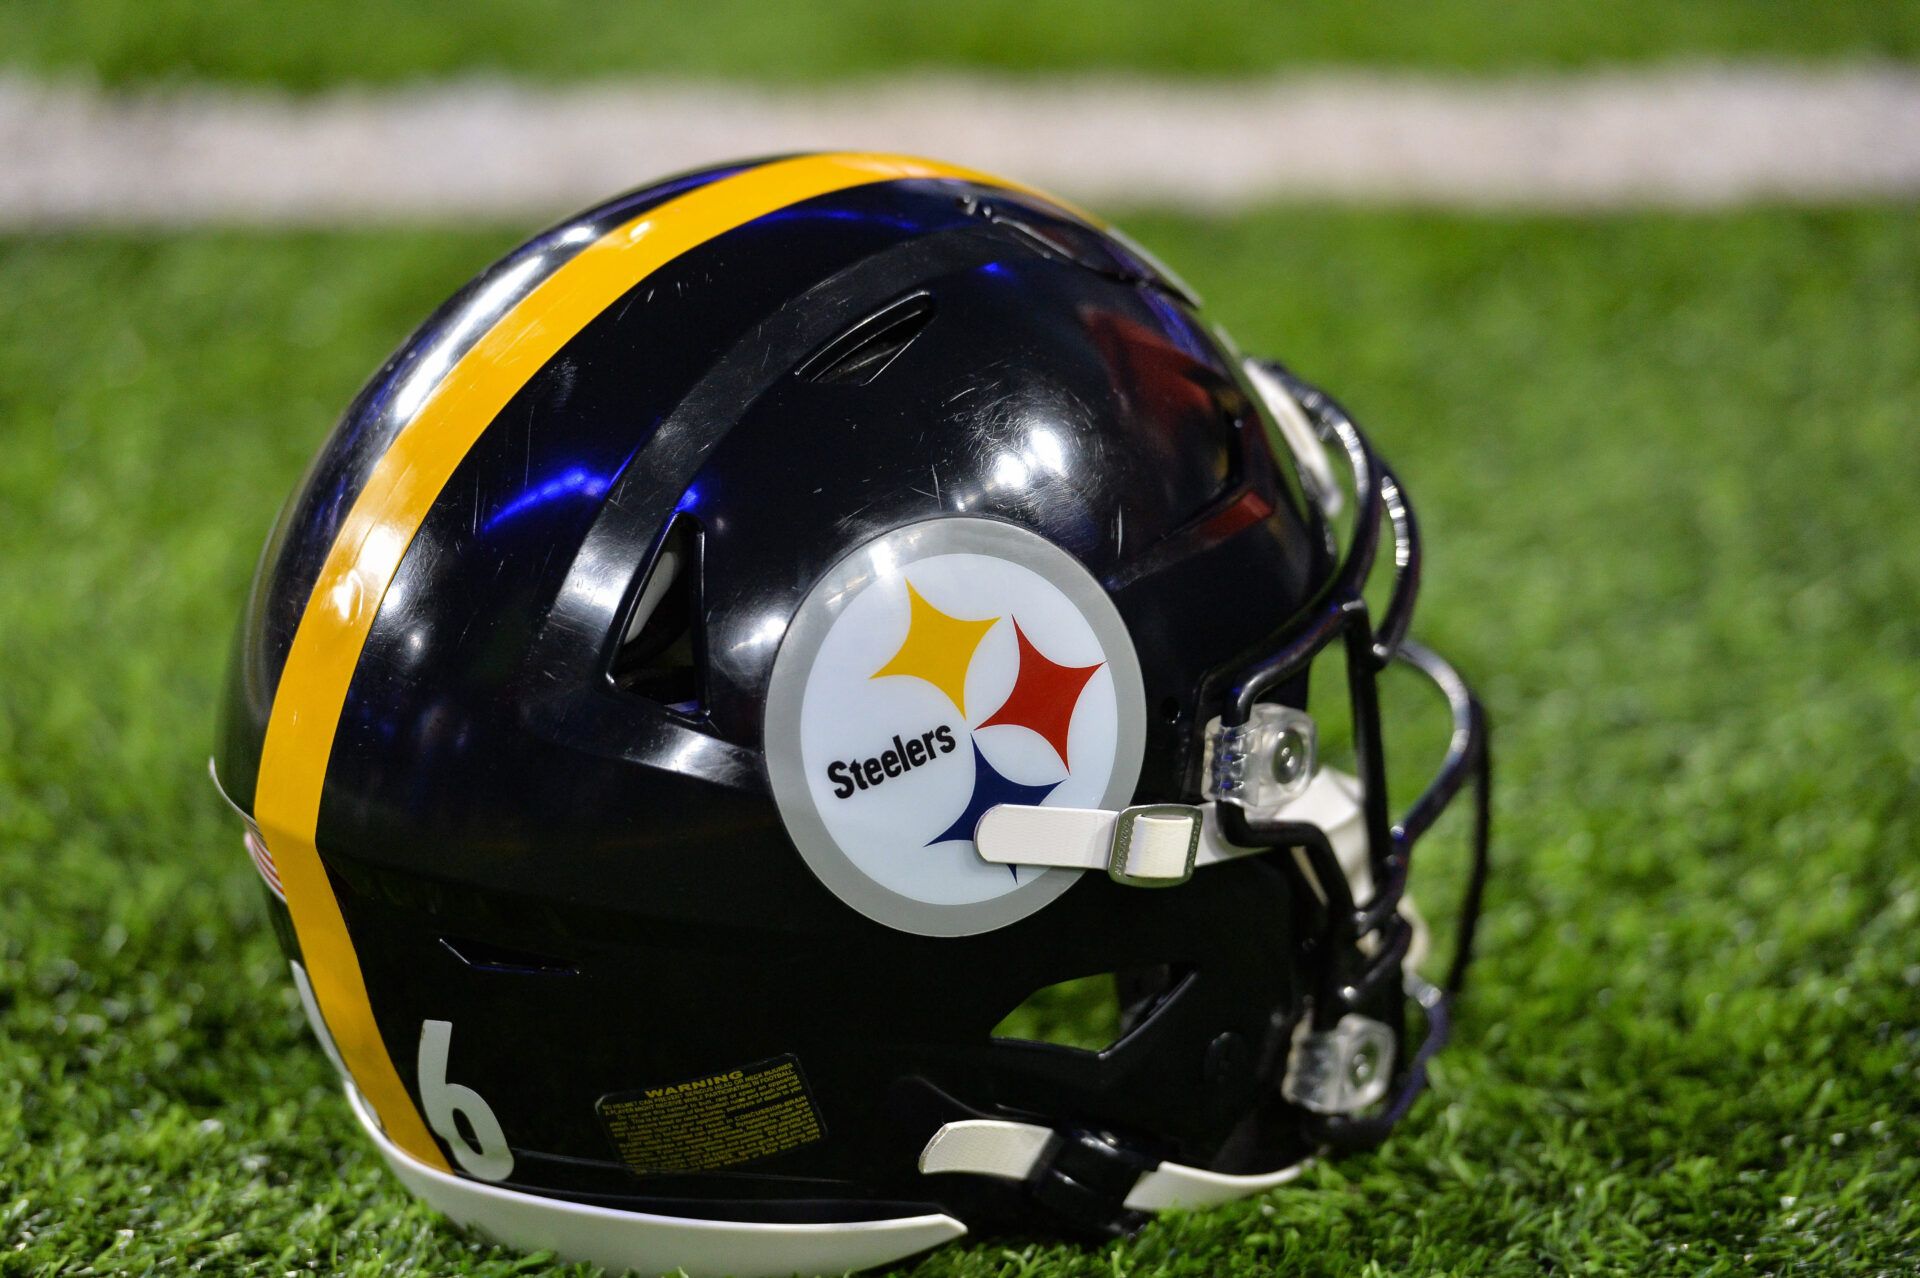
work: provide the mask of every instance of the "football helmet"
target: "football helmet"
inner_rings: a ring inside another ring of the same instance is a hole
[[[713,167],[607,201],[518,247],[439,308],[364,387],[324,445],[270,534],[242,617],[213,770],[244,828],[300,998],[370,1138],[412,1192],[495,1239],[621,1269],[738,1275],[832,1272],[884,1263],[967,1233],[1110,1238],[1164,1208],[1205,1206],[1285,1182],[1311,1156],[1377,1142],[1420,1091],[1467,954],[1485,868],[1487,729],[1471,691],[1440,658],[1407,638],[1421,564],[1415,516],[1402,487],[1337,403],[1279,365],[1241,359],[1183,284],[1122,235],[1062,201],[988,175],[904,156],[817,154]],[[1405,893],[1416,841],[1465,788],[1476,793],[1457,957],[1436,987],[1413,973],[1425,932]],[[1444,761],[1404,815],[1389,812],[1377,675],[1402,662],[1439,688],[1452,718]],[[1084,977],[1112,981],[1115,1040],[1097,1049],[994,1032],[1038,991]],[[1382,542],[1381,607],[1363,597]]]

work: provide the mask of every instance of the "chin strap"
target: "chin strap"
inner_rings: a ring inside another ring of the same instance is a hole
[[[923,1174],[965,1173],[1027,1183],[1037,1200],[1068,1217],[1096,1226],[1112,1219],[1114,1202],[1126,1211],[1143,1212],[1211,1206],[1254,1194],[1296,1178],[1304,1168],[1304,1162],[1266,1173],[1233,1175],[1144,1158],[1126,1151],[1108,1137],[1094,1132],[1061,1132],[1044,1126],[1004,1120],[961,1120],[939,1127],[918,1158]]]
[[[1195,869],[1277,850],[1274,846],[1244,846],[1231,843],[1221,830],[1217,803],[1144,805],[1120,811],[1004,804],[988,809],[976,826],[975,841],[980,857],[995,864],[1105,871],[1115,882],[1134,887],[1174,887],[1187,881]],[[1359,781],[1345,772],[1321,767],[1301,794],[1271,815],[1273,820],[1314,826],[1324,832],[1354,899],[1367,900],[1373,891]],[[1410,971],[1418,967],[1429,950],[1428,927],[1409,894],[1401,899],[1399,911],[1413,929],[1405,966]],[[1294,848],[1295,862],[1324,904],[1329,897],[1309,861]]]
[[[1196,868],[1273,850],[1232,844],[1222,833],[1216,804],[1156,804],[1112,810],[1002,804],[989,809],[980,819],[974,835],[980,857],[997,864],[1104,871],[1118,883],[1140,887],[1172,887],[1185,882]],[[1339,861],[1350,877],[1366,864],[1366,836],[1357,780],[1341,772],[1322,768],[1299,795],[1272,815],[1272,820],[1313,825],[1325,831]]]

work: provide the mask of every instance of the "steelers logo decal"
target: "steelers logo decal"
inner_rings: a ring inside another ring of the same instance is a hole
[[[1120,808],[1137,784],[1143,747],[1144,701],[1137,659],[1121,618],[1096,580],[1071,556],[1033,532],[994,521],[954,517],[900,528],[852,553],[817,583],[793,620],[774,664],[765,735],[769,774],[785,824],[815,875],[849,905],[886,926],[928,935],[967,935],[1003,926],[1039,909],[1071,885],[1078,871],[993,864],[979,857],[971,837],[981,814],[996,804]]]

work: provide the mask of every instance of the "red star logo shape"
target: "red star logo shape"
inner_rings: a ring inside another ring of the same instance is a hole
[[[1083,667],[1070,667],[1054,662],[1040,652],[1014,618],[1019,663],[1015,683],[1002,706],[977,728],[1005,725],[1025,727],[1042,737],[1055,751],[1063,766],[1068,766],[1068,735],[1073,714],[1087,681],[1106,663],[1097,663]]]

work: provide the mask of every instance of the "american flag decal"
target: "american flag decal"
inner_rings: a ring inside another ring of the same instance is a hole
[[[250,859],[269,888],[278,899],[285,902],[285,894],[270,852],[258,834],[249,828],[244,835],[245,846]]]

